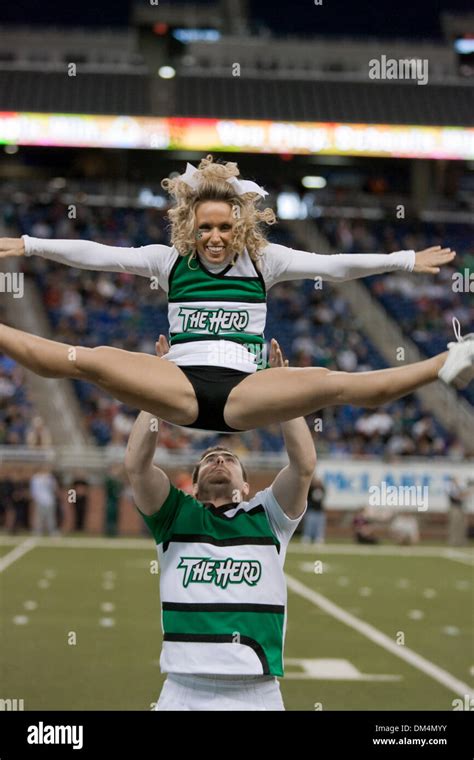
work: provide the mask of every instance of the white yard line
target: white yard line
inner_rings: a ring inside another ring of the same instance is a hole
[[[349,555],[362,556],[425,557],[437,559],[449,559],[470,566],[474,566],[474,554],[466,550],[444,547],[434,547],[360,546],[348,544],[303,545],[296,542],[291,542],[288,548],[288,554],[319,555]],[[65,536],[63,537],[40,537],[35,539],[38,546],[61,548],[140,549],[156,551],[153,539],[145,536],[141,538],[108,538],[100,536],[73,537]],[[0,535],[0,545],[18,544],[18,538]]]
[[[287,584],[289,589],[324,611],[341,622],[347,625],[376,644],[408,663],[443,685],[459,697],[464,697],[465,695],[474,696],[474,691],[465,683],[461,681],[451,674],[407,647],[396,644],[394,640],[373,626],[359,619],[334,603],[321,594],[313,590],[286,573]]]
[[[135,538],[109,538],[98,536],[72,537],[64,536],[54,537],[34,537],[37,547],[58,548],[90,548],[131,549],[149,549],[156,552],[156,546],[153,541],[152,537]],[[14,541],[9,537],[0,537],[0,545],[19,544],[18,540]]]
[[[442,556],[447,559],[451,559],[452,560],[469,566],[474,567],[474,556],[458,551],[451,549],[447,549],[449,550],[445,550]]]
[[[422,547],[372,546],[361,546],[345,544],[329,544],[319,545],[315,544],[311,545],[306,544],[290,543],[288,550],[288,554],[310,554],[313,556],[321,554],[327,554],[365,556],[422,557],[451,559],[469,565],[474,566],[474,553],[457,549],[441,547]]]
[[[0,546],[4,545],[6,546],[11,545],[15,545],[21,543],[23,537],[19,536],[0,535]]]
[[[0,558],[0,572],[2,572],[15,561],[20,558],[31,550],[37,546],[37,538],[29,538],[24,541],[18,545],[11,551],[7,553],[7,554]]]

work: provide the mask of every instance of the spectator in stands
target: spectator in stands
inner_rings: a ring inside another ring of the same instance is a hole
[[[44,530],[50,535],[59,535],[56,513],[56,500],[59,488],[51,469],[48,465],[43,465],[32,477],[30,483],[30,490],[35,510],[35,533],[40,536]]]
[[[468,490],[460,485],[459,479],[451,475],[447,481],[446,490],[449,502],[448,527],[448,544],[451,546],[462,546],[466,543],[467,525],[467,517],[464,511],[465,504],[468,494]]]
[[[71,486],[74,492],[74,498],[72,502],[74,510],[74,530],[83,532],[88,508],[90,487],[89,483],[83,473],[79,473],[74,479]]]
[[[354,539],[356,543],[365,544],[378,544],[379,540],[375,534],[374,530],[374,526],[371,522],[368,516],[368,510],[364,507],[359,509],[353,519],[352,523]]]
[[[64,521],[65,513],[63,502],[62,483],[62,476],[60,472],[57,471],[52,473],[57,483],[57,487],[55,497],[55,508],[56,524],[59,532],[63,526]]]
[[[52,445],[52,441],[50,433],[43,420],[38,414],[31,421],[26,433],[26,444],[30,447],[48,447]]]
[[[4,467],[0,477],[0,527],[8,527],[9,516],[13,507],[12,497],[14,485],[12,474],[12,469],[9,467]]]
[[[116,536],[118,531],[119,508],[119,504],[124,485],[122,474],[124,468],[120,465],[113,465],[106,474],[104,483],[105,497],[105,533],[109,536]]]
[[[318,544],[323,544],[325,539],[326,518],[324,505],[326,490],[323,481],[315,474],[311,482],[308,494],[308,505],[306,514],[303,522],[302,543],[310,543],[311,541]]]
[[[400,545],[413,545],[419,543],[419,531],[418,522],[415,516],[411,515],[406,515],[400,514],[395,517],[390,524],[390,531],[393,541]]]
[[[113,416],[112,425],[112,437],[111,444],[126,444],[134,422],[135,414],[132,415],[130,410],[124,406],[119,404],[114,404],[115,416]]]
[[[10,528],[10,533],[16,534],[18,530],[28,530],[30,526],[30,507],[31,499],[28,479],[23,468],[19,467],[14,470],[13,479],[13,486],[11,495],[12,517]]]
[[[190,449],[190,438],[185,429],[180,427],[171,425],[167,423],[162,423],[161,427],[162,433],[160,441],[161,446],[171,451],[185,451]]]

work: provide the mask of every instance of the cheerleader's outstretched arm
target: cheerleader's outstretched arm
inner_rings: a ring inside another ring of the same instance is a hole
[[[371,253],[363,254],[330,254],[326,255],[295,250],[280,245],[272,244],[265,249],[264,255],[263,268],[270,286],[275,283],[289,280],[312,279],[316,277],[332,282],[339,282],[396,271],[403,271],[419,273],[438,273],[441,267],[454,259],[456,253],[449,248],[433,247],[418,252],[407,250],[386,254]]]
[[[106,245],[88,240],[50,239],[37,238],[24,235],[20,238],[0,238],[0,259],[12,256],[24,256],[28,257],[34,255],[76,268],[89,270],[115,272],[126,272],[146,277],[159,275],[161,259],[171,251],[170,247],[158,244],[132,248]]]

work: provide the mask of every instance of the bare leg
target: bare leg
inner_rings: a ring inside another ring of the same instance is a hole
[[[257,372],[246,378],[231,391],[224,410],[224,417],[228,425],[239,430],[251,429],[307,415],[328,406],[351,404],[356,406],[374,408],[409,394],[418,388],[436,380],[440,369],[446,360],[447,351],[436,357],[401,367],[358,373],[330,371],[323,368],[273,368]]]
[[[193,387],[181,370],[171,362],[154,356],[107,347],[90,348],[76,347],[29,334],[5,325],[0,325],[0,350],[28,369],[43,377],[81,379],[95,384],[123,403],[148,412],[174,424],[186,425],[195,421],[198,415],[198,407]]]

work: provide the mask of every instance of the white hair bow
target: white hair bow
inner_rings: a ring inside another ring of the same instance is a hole
[[[234,187],[238,195],[241,195],[248,192],[252,192],[264,197],[269,194],[268,192],[254,182],[246,180],[240,180],[235,177],[224,180]],[[199,178],[201,175],[198,169],[196,169],[192,164],[187,163],[185,172],[178,177],[192,188],[196,190],[199,186]]]

